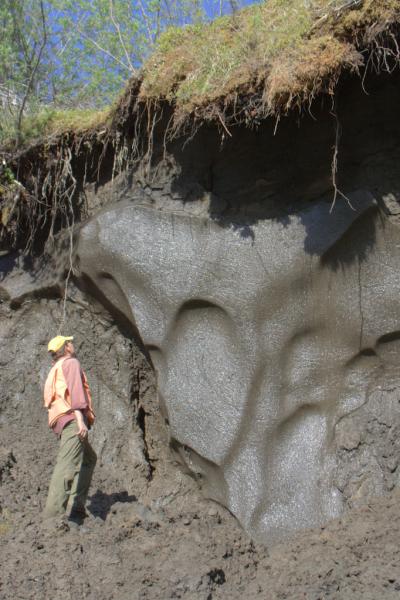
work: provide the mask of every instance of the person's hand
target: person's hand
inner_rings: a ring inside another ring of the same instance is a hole
[[[78,423],[78,430],[77,434],[81,441],[84,441],[86,438],[88,434],[88,430],[83,420],[81,424]]]
[[[88,433],[88,429],[84,421],[82,413],[80,411],[76,410],[77,411],[74,411],[77,423],[78,429],[78,430],[77,434],[80,440],[83,441],[87,438]]]

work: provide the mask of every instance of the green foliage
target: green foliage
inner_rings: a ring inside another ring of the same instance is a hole
[[[43,93],[41,83],[45,69],[45,57],[35,69],[41,47],[45,45],[46,37],[45,23],[43,21],[40,4],[37,0],[2,0],[0,7],[0,84],[3,91],[6,90],[12,95],[20,98],[30,91],[27,88],[32,77],[31,87],[37,98],[41,98]]]
[[[56,109],[51,107],[47,107],[39,110],[26,117],[22,123],[20,134],[20,142],[26,144],[35,140],[45,137],[53,136],[68,131],[72,131],[78,133],[97,126],[107,123],[110,113],[109,109],[96,110],[90,109]],[[15,142],[15,131],[9,128],[8,137],[3,133],[3,145],[13,145]]]
[[[89,0],[2,0],[0,7],[0,99],[3,109],[0,119],[0,140],[16,137],[21,142],[24,136],[22,118],[32,120],[31,116],[38,112],[48,114],[49,106],[66,109],[78,107],[96,109],[109,105],[122,90],[126,82],[139,68],[152,51],[161,33],[169,26],[181,26],[192,23],[196,32],[196,24],[203,23],[213,15],[229,11],[235,0],[207,0],[207,14],[200,0]]]
[[[47,95],[46,67],[47,37],[47,29],[44,8],[44,0],[3,0],[0,10],[0,87],[2,110],[0,121],[0,140],[14,135],[18,140],[23,116],[29,110],[33,98],[37,104],[43,101]]]
[[[400,0],[267,0],[226,16],[237,0],[207,0],[207,13],[204,8],[206,0],[68,0],[1,0],[0,9],[0,144],[6,140],[26,141],[75,125],[78,129],[98,120],[98,109],[109,106],[131,76],[139,73],[143,62],[141,98],[167,98],[186,113],[244,90],[251,94],[257,87],[264,86],[263,103],[273,106],[273,97],[301,97],[309,87],[312,92],[341,65],[357,66],[357,43],[352,48],[347,42],[351,32],[366,23],[388,23],[399,17]],[[210,22],[210,16],[225,15]]]
[[[3,158],[0,163],[0,240],[2,227],[6,227],[10,216],[13,199],[13,192],[17,184],[15,176],[11,168],[7,164]]]
[[[4,185],[11,185],[15,180],[15,176],[13,172],[10,167],[9,167],[3,163],[3,167],[1,169],[0,167],[1,180]]]
[[[163,30],[170,26],[182,26],[189,23],[204,23],[208,17],[201,3],[195,0],[90,0],[48,0],[55,25],[50,28],[58,32],[54,40],[56,48],[55,57],[58,67],[58,91],[66,100],[66,104],[77,101],[87,106],[99,106],[110,103],[117,93],[121,91],[126,81],[142,64],[152,51],[155,43]],[[225,11],[230,4],[225,0],[221,5]]]

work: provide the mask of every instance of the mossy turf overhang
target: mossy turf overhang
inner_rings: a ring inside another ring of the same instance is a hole
[[[218,117],[229,109],[238,120],[251,120],[251,115],[264,116],[285,112],[296,106],[300,106],[322,92],[333,93],[340,74],[344,71],[359,71],[368,61],[371,54],[376,50],[375,60],[390,61],[398,60],[398,48],[394,32],[400,20],[400,0],[269,0],[247,8],[232,16],[220,18],[208,25],[169,30],[161,36],[155,51],[145,66],[139,99],[156,101],[165,100],[174,106],[176,122],[190,114],[206,119]],[[379,43],[386,36],[385,44]]]
[[[340,75],[345,72],[359,73],[369,64],[377,70],[391,70],[400,59],[399,27],[400,23],[400,0],[268,0],[241,10],[229,17],[222,17],[210,23],[169,29],[161,35],[153,53],[140,73],[129,81],[123,94],[107,111],[46,111],[25,120],[21,145],[66,135],[91,138],[95,132],[105,129],[112,136],[139,114],[142,105],[153,114],[167,104],[173,113],[169,128],[175,133],[190,120],[228,123],[241,122],[251,124],[269,116],[277,116],[307,105],[317,96],[324,93],[334,94]]]
[[[341,75],[349,72],[364,78],[369,71],[391,73],[400,61],[400,0],[270,0],[247,8],[230,17],[225,17],[207,25],[173,29],[162,35],[155,51],[140,74],[129,81],[124,92],[111,108],[101,113],[81,112],[48,115],[41,121],[44,127],[34,128],[36,138],[25,137],[20,147],[3,148],[0,154],[4,172],[0,173],[0,248],[27,247],[26,238],[40,249],[54,233],[68,226],[71,206],[75,207],[75,223],[83,218],[85,206],[83,201],[85,186],[110,180],[130,166],[141,164],[146,172],[150,169],[155,144],[161,141],[163,147],[180,133],[184,141],[193,137],[202,123],[214,121],[223,136],[233,124],[256,125],[269,116],[276,118],[295,109],[308,108],[314,98],[330,93],[334,97]]]

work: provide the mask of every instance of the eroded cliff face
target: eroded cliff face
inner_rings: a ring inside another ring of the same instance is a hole
[[[282,123],[274,136],[275,124],[266,122],[254,131],[238,126],[223,146],[217,130],[203,127],[184,147],[181,139],[166,149],[161,138],[155,141],[152,167],[148,173],[137,167],[97,189],[86,189],[89,205],[104,208],[76,230],[74,282],[90,307],[94,297],[119,331],[123,351],[116,372],[123,371],[116,397],[108,385],[102,403],[104,414],[95,441],[99,449],[104,439],[106,456],[124,457],[124,464],[135,463],[149,481],[162,445],[162,426],[146,430],[147,408],[127,408],[124,387],[131,386],[141,349],[150,356],[156,373],[159,404],[174,455],[199,482],[205,494],[227,507],[254,538],[266,542],[287,536],[291,531],[319,524],[339,514],[346,505],[353,505],[398,486],[400,411],[399,255],[400,251],[399,196],[400,125],[393,117],[400,98],[398,76],[376,79],[366,96],[355,81],[345,83],[333,114],[322,105],[298,124],[293,116]],[[14,310],[32,297],[59,296],[64,268],[61,261],[28,278],[7,265],[0,292]],[[331,164],[335,140],[340,141],[337,183],[341,191],[333,205]],[[84,335],[93,344],[115,338],[108,325]],[[44,344],[56,322],[43,324],[43,314],[36,335]],[[154,479],[154,499],[172,474],[171,470]],[[135,360],[128,358],[131,337],[137,340]],[[113,454],[113,439],[119,451]],[[73,322],[79,332],[79,318]]]
[[[372,394],[382,395],[382,387],[389,378],[397,382],[399,351],[398,317],[400,229],[379,222],[377,207],[366,191],[350,197],[353,209],[343,203],[330,215],[328,202],[318,203],[308,210],[292,216],[287,225],[264,219],[253,227],[254,237],[242,239],[240,233],[200,218],[167,213],[150,207],[121,204],[99,216],[82,230],[79,247],[81,270],[114,307],[135,323],[157,370],[160,402],[170,428],[172,444],[190,469],[203,479],[208,494],[230,508],[250,533],[262,539],[300,527],[310,526],[334,516],[341,510],[342,496],[336,483],[335,428],[340,420],[365,404]],[[365,244],[361,234],[366,223],[374,223],[375,243],[365,260],[335,267],[345,253],[350,235],[353,244]],[[385,413],[389,398],[384,399],[382,409]],[[310,254],[304,250],[307,235]]]
[[[157,374],[160,405],[170,432],[171,446],[200,481],[207,495],[226,505],[253,536],[264,541],[285,536],[290,530],[317,525],[338,514],[346,502],[355,503],[369,494],[382,493],[397,485],[397,440],[386,431],[400,421],[398,389],[400,385],[399,278],[400,228],[395,215],[397,208],[399,141],[398,124],[389,129],[390,112],[399,91],[382,79],[368,98],[350,83],[340,107],[340,123],[322,108],[315,121],[307,118],[299,130],[291,120],[274,139],[269,123],[257,131],[239,130],[221,151],[214,131],[201,131],[184,153],[177,149],[156,166],[145,186],[137,173],[120,180],[109,191],[108,207],[81,229],[77,251],[82,280],[113,312],[134,325],[150,354]],[[343,127],[340,185],[345,193],[332,206],[330,156],[337,127]]]

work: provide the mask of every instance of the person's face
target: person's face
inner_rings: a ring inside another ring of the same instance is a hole
[[[65,353],[69,355],[74,355],[75,353],[74,346],[72,342],[71,341],[67,341],[65,345]]]

